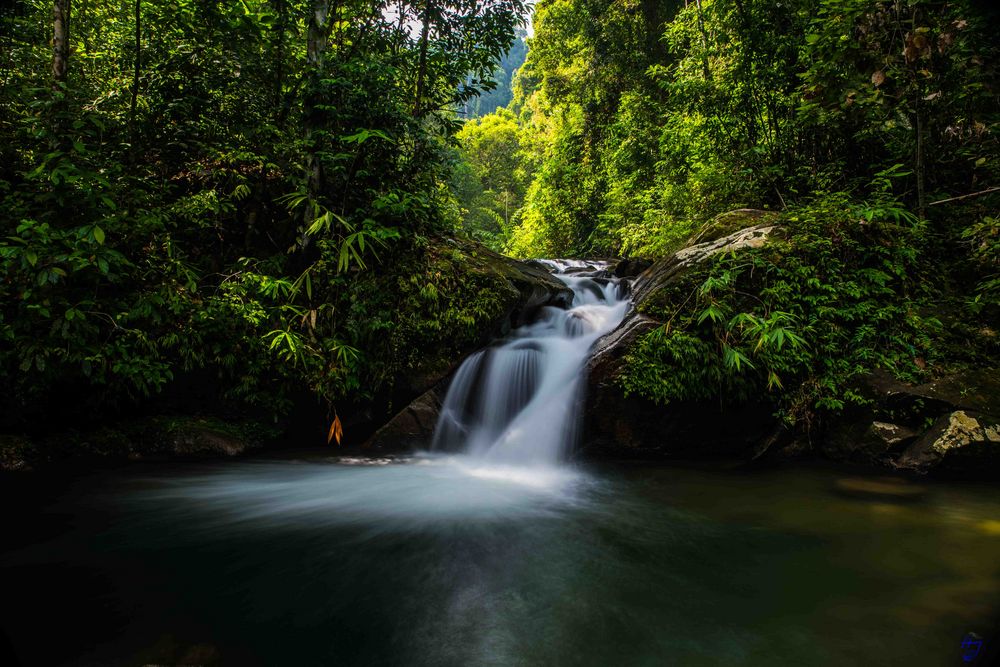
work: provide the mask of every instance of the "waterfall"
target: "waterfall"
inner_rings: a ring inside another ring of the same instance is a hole
[[[434,433],[432,449],[440,451],[461,451],[476,459],[508,465],[541,465],[558,463],[573,444],[581,418],[581,399],[585,381],[585,366],[592,346],[597,339],[613,330],[622,321],[628,307],[627,284],[611,276],[606,263],[569,260],[543,260],[543,264],[574,293],[569,309],[547,306],[541,309],[534,321],[515,330],[506,340],[472,355],[460,366],[448,390]]]

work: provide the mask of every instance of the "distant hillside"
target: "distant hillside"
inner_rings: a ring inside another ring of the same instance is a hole
[[[464,110],[465,118],[477,118],[491,113],[502,107],[506,107],[512,99],[512,84],[515,72],[522,66],[526,58],[528,48],[526,42],[527,33],[521,30],[512,46],[502,58],[494,75],[497,86],[493,91],[485,91],[477,98],[473,99],[466,103]]]

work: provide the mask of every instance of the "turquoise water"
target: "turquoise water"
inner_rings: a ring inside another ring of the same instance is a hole
[[[933,484],[908,502],[840,494],[837,481],[857,474],[822,467],[735,472],[645,465],[628,465],[522,469],[486,466],[460,457],[420,457],[402,462],[329,459],[312,455],[293,459],[119,470],[67,480],[31,482],[30,501],[14,505],[9,484],[3,497],[9,527],[0,569],[7,590],[1,625],[23,664],[122,665],[165,664],[304,665],[960,665],[959,643],[966,631],[991,633],[1000,619],[1000,490],[992,486]]]

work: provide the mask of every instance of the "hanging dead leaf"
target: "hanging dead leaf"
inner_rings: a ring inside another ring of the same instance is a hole
[[[342,425],[338,415],[335,414],[335,417],[331,424],[328,434],[328,440],[327,438],[328,445],[332,440],[336,439],[337,445],[340,446],[343,433]]]
[[[881,70],[877,70],[872,74],[871,78],[871,82],[877,87],[882,85],[886,80],[886,76]]]

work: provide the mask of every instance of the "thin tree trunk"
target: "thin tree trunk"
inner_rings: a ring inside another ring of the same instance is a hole
[[[70,0],[53,0],[53,30],[52,84],[54,92],[59,92],[67,80],[69,53],[70,21]]]
[[[313,0],[308,23],[307,38],[307,64],[310,83],[304,103],[304,120],[308,158],[307,191],[311,202],[317,202],[321,194],[324,180],[323,168],[316,139],[316,135],[322,124],[319,117],[320,88],[324,66],[324,57],[329,36],[331,0]],[[311,205],[307,210],[305,229],[313,222],[311,215],[314,209]],[[303,233],[301,242],[303,247],[309,246],[309,236]]]
[[[141,0],[134,0],[134,22],[135,26],[134,41],[134,67],[131,91],[130,111],[128,124],[130,145],[129,154],[129,161],[131,165],[135,164],[137,152],[137,126],[136,119],[141,67]]]
[[[918,96],[916,103],[916,121],[915,125],[916,133],[916,149],[915,154],[918,209],[918,218],[923,221],[926,217],[926,209],[927,205],[925,187],[925,169],[924,124],[923,113]]]
[[[272,4],[278,15],[276,28],[277,34],[277,43],[275,49],[275,73],[273,97],[276,117],[279,125],[284,116],[284,98],[283,94],[285,73],[284,69],[285,51],[285,34],[287,30],[287,9],[285,0],[272,0]]]
[[[307,43],[307,61],[313,73],[322,73],[323,67],[323,56],[325,52],[327,40],[330,28],[330,0],[313,0],[308,26]]]
[[[53,103],[51,111],[51,117],[53,137],[52,141],[53,147],[57,147],[63,142],[64,136],[65,97],[70,53],[70,0],[53,0],[53,34],[52,81]]]
[[[413,116],[420,116],[422,110],[422,104],[426,82],[427,58],[430,24],[431,0],[425,0],[425,7],[420,40],[418,66],[416,89],[413,108]]]
[[[696,0],[698,26],[701,35],[702,47],[702,60],[703,74],[706,81],[711,80],[711,75],[708,58],[708,41],[707,34],[704,22],[702,6],[701,0]]]

